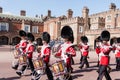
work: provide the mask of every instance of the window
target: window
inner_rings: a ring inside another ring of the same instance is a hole
[[[110,15],[108,16],[107,17],[106,21],[111,21],[111,16]]]
[[[91,26],[90,29],[93,30],[97,30],[98,28],[98,26]]]
[[[25,33],[26,32],[30,32],[30,25],[25,25],[24,28]]]
[[[113,26],[109,25],[107,25],[106,28],[108,29],[115,28]]]
[[[38,26],[32,26],[32,33],[38,33]]]
[[[0,25],[0,31],[8,31],[9,29],[9,24],[5,22],[1,22]]]
[[[81,26],[79,26],[79,32],[82,33],[83,31],[83,27]]]

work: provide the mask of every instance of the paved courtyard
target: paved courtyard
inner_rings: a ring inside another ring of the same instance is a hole
[[[13,46],[8,46],[2,45],[4,46],[0,46],[0,80],[30,80],[31,76],[28,74],[30,74],[30,70],[26,70],[23,76],[20,78],[11,67],[12,60],[14,60],[13,53],[13,49],[12,51]],[[97,71],[96,73],[97,67],[96,68],[97,61],[97,56],[94,51],[90,51],[89,58],[88,60],[90,65],[90,68],[86,69],[84,67],[81,71],[78,67],[79,67],[79,64],[80,54],[78,50],[77,53],[76,57],[74,57],[75,64],[73,65],[72,65],[74,69],[72,74],[73,80],[96,80],[98,75]],[[115,68],[115,62],[114,53],[111,52],[110,57],[111,55],[110,65],[112,69],[111,74],[110,72],[110,76],[112,77],[112,80],[120,80],[120,71],[116,71]],[[51,63],[57,59],[53,56],[51,56],[51,58],[50,63]],[[40,80],[47,80],[47,79],[46,75],[43,75]],[[104,77],[103,80],[106,80]],[[35,52],[34,54],[36,54]]]

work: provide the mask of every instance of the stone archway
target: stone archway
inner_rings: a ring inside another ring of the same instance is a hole
[[[7,36],[0,36],[0,45],[8,45],[9,39]]]
[[[17,37],[12,38],[12,44],[15,45],[19,43],[21,39],[22,38],[15,36]]]

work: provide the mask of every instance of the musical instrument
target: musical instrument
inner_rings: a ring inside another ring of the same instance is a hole
[[[65,66],[64,60],[59,60],[61,61],[56,61],[56,62],[52,64],[52,67],[53,75],[57,77],[58,76],[63,75],[67,73],[67,68]]]
[[[18,59],[20,52],[19,51],[15,49],[13,53],[15,59]]]
[[[21,54],[20,56],[19,54],[18,61],[19,59],[19,64],[22,65],[23,64],[27,64],[27,55],[25,54]]]
[[[33,63],[35,70],[39,70],[39,72],[40,74],[44,74],[45,72],[46,65],[43,60],[43,58],[38,58],[34,60],[33,59]]]

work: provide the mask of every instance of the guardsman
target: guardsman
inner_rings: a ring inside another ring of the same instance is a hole
[[[49,67],[49,62],[51,53],[51,49],[49,44],[50,40],[50,36],[48,32],[43,32],[42,35],[41,40],[42,38],[42,44],[43,44],[40,51],[37,52],[39,52],[38,59],[39,57],[44,59],[42,60],[44,61],[46,65],[45,72],[47,74],[48,80],[53,80],[53,76],[51,71]],[[33,73],[37,75],[35,75],[35,80],[39,80],[40,77],[36,78],[38,77],[36,76],[41,74],[37,73],[37,71],[36,71]],[[33,78],[32,80],[34,80]]]
[[[20,35],[21,39],[20,43],[15,46],[15,48],[18,52],[18,55],[22,53],[26,48],[27,46],[26,33],[25,31],[21,30],[19,32],[19,37]],[[13,64],[12,67],[13,69],[17,70],[19,64],[17,58],[16,60],[16,64]]]
[[[96,45],[95,49],[96,53],[98,56],[97,68],[98,66],[99,68],[99,55],[100,51],[101,39],[99,35],[96,40]]]
[[[89,66],[88,60],[87,59],[89,51],[88,38],[85,36],[81,36],[81,41],[82,41],[79,45],[80,50],[82,54],[82,60],[81,64],[79,68],[81,68],[82,69],[84,65],[85,64],[86,64],[86,68],[90,67]]]
[[[117,40],[117,44],[115,46],[116,49],[115,50],[116,64],[116,70],[120,70],[120,37],[118,37]]]
[[[64,40],[64,44],[62,44],[60,49],[59,50],[55,55],[56,57],[60,57],[63,61],[64,59],[64,61],[66,64],[68,72],[71,72],[72,71],[71,62],[71,57],[76,56],[76,52],[74,48],[71,46],[73,46],[74,38],[72,29],[68,26],[64,26],[61,31],[61,36]],[[72,79],[71,75],[70,78],[67,80],[72,80]]]
[[[103,76],[104,74],[106,78],[106,80],[112,80],[108,72],[107,68],[109,64],[110,58],[109,54],[112,49],[112,48],[108,42],[110,38],[110,34],[109,31],[105,30],[103,32],[102,30],[101,37],[102,43],[101,43],[100,48],[100,52],[99,55],[100,59],[99,63],[100,61],[99,66],[99,74],[97,80],[102,80]]]
[[[34,37],[32,33],[28,33],[27,36],[28,43],[26,48],[23,53],[24,54],[28,55],[27,56],[28,65],[23,65],[19,68],[21,69],[17,69],[19,70],[15,72],[20,76],[21,76],[29,64],[29,68],[30,67],[32,74],[34,70],[34,68],[32,60],[33,53],[35,48],[33,43],[34,39]]]

